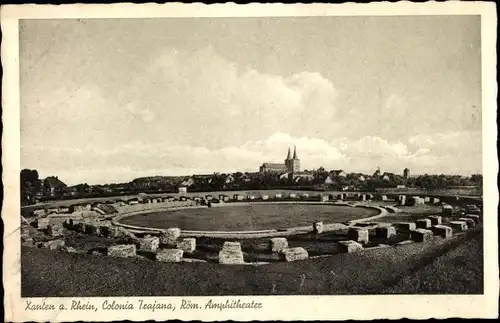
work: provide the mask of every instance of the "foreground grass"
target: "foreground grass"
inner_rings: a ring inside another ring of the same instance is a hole
[[[326,295],[406,293],[465,293],[478,294],[483,292],[482,259],[482,236],[479,228],[446,240],[429,243],[412,244],[400,247],[366,251],[356,254],[344,254],[289,263],[274,263],[263,266],[222,265],[210,263],[160,263],[145,259],[123,259],[81,254],[71,254],[22,246],[22,276],[21,293],[23,297],[118,296],[150,296],[241,295],[305,295],[309,294]]]

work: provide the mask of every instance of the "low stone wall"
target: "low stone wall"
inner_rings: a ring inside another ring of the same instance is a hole
[[[315,230],[315,224],[320,228],[319,221],[312,226],[303,226],[277,230],[277,229],[245,231],[212,231],[182,230],[181,237],[192,237],[235,238],[252,238],[267,237],[286,236],[310,232]],[[128,216],[154,212],[149,209],[121,214],[115,217],[112,221],[114,225],[126,228],[133,232],[140,233],[160,234],[164,229],[149,227],[134,226],[121,223],[121,219]],[[356,206],[379,210],[380,213],[375,216],[352,221],[349,223],[354,224],[360,222],[364,222],[382,217],[388,214],[387,210],[375,205],[369,204],[361,204]],[[304,201],[272,201],[273,204],[308,204],[312,205],[323,204],[339,205],[339,203],[332,203]],[[235,206],[233,205],[245,206],[258,204],[265,205],[270,202],[240,202],[236,203],[223,203],[213,204],[212,207]],[[322,224],[322,232],[334,231],[347,227],[343,224],[337,223],[331,223],[329,224]],[[203,208],[206,206],[194,206],[196,207],[172,208],[159,208],[154,211],[172,211],[177,209],[192,208]],[[144,204],[147,205],[160,205],[160,203],[154,204]]]

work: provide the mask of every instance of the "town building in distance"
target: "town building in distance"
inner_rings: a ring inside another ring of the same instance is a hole
[[[286,158],[284,164],[274,163],[269,163],[265,162],[260,166],[259,171],[261,173],[272,172],[279,173],[286,172],[290,172],[294,173],[296,172],[300,172],[300,160],[297,155],[296,148],[295,146],[293,156],[292,158],[290,148],[288,149],[288,153]]]

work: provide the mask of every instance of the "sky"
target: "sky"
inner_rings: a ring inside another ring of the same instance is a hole
[[[451,16],[361,17],[344,17],[98,19],[20,20],[21,168],[38,169],[41,177],[56,175],[67,184],[125,182],[141,176],[206,174],[215,172],[256,171],[263,162],[283,162],[289,147],[296,145],[302,169],[342,169],[348,172],[373,173],[378,165],[382,171],[401,173],[406,166],[414,174],[469,174],[482,172],[481,134],[481,46],[480,16]]]

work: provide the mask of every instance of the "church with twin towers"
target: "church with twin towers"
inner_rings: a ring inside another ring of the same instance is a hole
[[[284,164],[278,163],[263,163],[258,170],[262,173],[271,172],[281,173],[286,172],[296,173],[300,172],[300,160],[298,157],[296,147],[294,147],[293,157],[292,158],[290,147],[288,150],[287,156],[285,160],[284,159]]]

